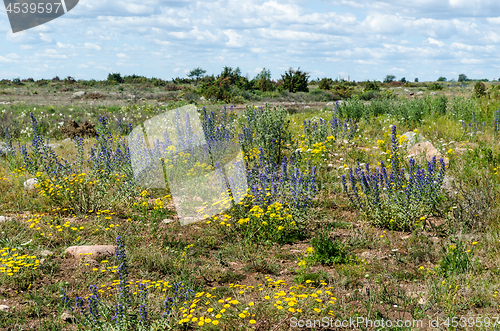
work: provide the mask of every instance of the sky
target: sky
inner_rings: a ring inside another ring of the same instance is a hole
[[[411,81],[436,81],[440,76],[457,80],[461,72],[469,78],[499,79],[500,72],[500,0],[414,0],[410,2],[393,0],[283,1],[233,0],[219,1],[167,0],[80,0],[77,6],[59,18],[39,26],[13,34],[5,7],[0,7],[0,79],[27,78],[31,77],[35,79],[72,76],[77,79],[106,79],[109,73],[117,72],[123,76],[132,74],[169,80],[176,77],[184,77],[193,69],[199,67],[214,75],[219,74],[224,66],[239,67],[243,75],[251,79],[264,68],[270,69],[272,79],[278,79],[290,68],[307,71],[312,79],[325,77],[355,80],[382,80],[388,74]]]

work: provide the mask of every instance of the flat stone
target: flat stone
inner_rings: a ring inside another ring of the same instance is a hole
[[[427,162],[428,161],[432,161],[432,158],[435,156],[437,160],[444,157],[443,156],[433,145],[430,141],[423,141],[412,146],[410,150],[409,154],[417,156],[421,154],[425,154]],[[447,158],[444,158],[445,163],[447,166],[448,160],[447,162]]]
[[[55,143],[51,143],[47,145],[53,149],[60,148],[63,146],[61,144]]]
[[[0,305],[0,311],[8,312],[10,308],[9,306],[5,305]]]
[[[79,258],[83,258],[89,256],[94,259],[101,257],[113,256],[116,252],[116,245],[93,245],[91,246],[74,246],[68,247],[65,251],[66,256],[79,259]]]
[[[40,255],[46,257],[46,256],[50,256],[54,254],[52,251],[48,250],[42,250],[40,253]]]
[[[10,221],[11,219],[10,217],[0,216],[0,222]]]
[[[400,136],[400,141],[405,138],[405,142],[406,148],[407,150],[411,149],[411,147],[418,143],[423,141],[423,137],[419,134],[412,131],[409,131]]]
[[[68,312],[66,311],[61,314],[61,320],[65,321],[66,322],[73,322],[74,320],[74,316]]]
[[[174,220],[172,219],[166,219],[162,220],[162,223],[168,224],[172,222],[174,222]]]
[[[27,180],[23,183],[25,189],[29,190],[33,190],[35,188],[35,184],[39,183],[37,182],[39,181],[35,178],[31,178]]]
[[[87,94],[85,91],[80,91],[73,93],[72,98],[80,98]]]

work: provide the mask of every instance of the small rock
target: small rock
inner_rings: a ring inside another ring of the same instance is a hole
[[[174,222],[174,220],[172,219],[166,219],[162,220],[162,223],[168,224],[172,222]]]
[[[10,147],[4,142],[0,142],[0,156],[6,155],[10,153],[11,151]]]
[[[305,106],[302,108],[306,109],[310,109],[312,107],[308,106]]]
[[[52,251],[48,250],[42,250],[40,253],[40,255],[44,257],[53,255],[54,253]]]
[[[406,236],[402,236],[401,239],[402,240],[406,240],[410,238],[412,236],[410,235],[404,235]]]
[[[70,138],[67,138],[61,141],[64,143],[69,143],[74,141]]]
[[[409,95],[412,96],[415,94],[412,92],[410,92]]]
[[[411,147],[410,152],[409,154],[413,154],[413,155],[417,156],[420,154],[425,154],[427,162],[428,161],[432,161],[432,158],[435,156],[437,160],[438,160],[443,157],[441,153],[434,147],[430,141],[424,141],[419,143],[418,143]],[[446,166],[448,162],[447,158],[444,158],[445,164]]]
[[[443,188],[448,192],[453,192],[453,181],[455,180],[454,177],[446,175],[445,174],[443,181]]]
[[[9,306],[5,305],[0,305],[0,311],[8,312],[10,308]]]
[[[430,95],[434,96],[434,95],[438,94],[435,92],[431,92]]]
[[[85,91],[80,91],[73,93],[72,98],[80,98],[87,94]]]
[[[417,143],[422,142],[423,140],[422,136],[417,133],[410,131],[411,132],[407,132],[402,135],[401,134],[400,141],[404,136],[406,140],[406,147],[408,150]]]
[[[425,93],[423,91],[419,91],[418,93],[417,91],[417,95],[422,95]]]
[[[61,316],[61,320],[65,321],[66,322],[73,322],[74,320],[74,316],[68,312],[66,311],[64,312],[63,312]]]
[[[202,96],[198,99],[202,101],[206,100],[207,99],[203,96]]]
[[[0,222],[10,221],[11,219],[10,217],[0,216]]]
[[[29,190],[33,190],[35,188],[35,184],[39,183],[38,182],[37,178],[31,178],[27,180],[23,183],[25,189]]]
[[[328,102],[326,105],[328,106],[333,105],[334,105],[334,102]]]
[[[403,90],[406,92],[411,92],[406,88]]]
[[[56,143],[52,143],[47,145],[53,149],[60,148],[63,146],[60,144]]]
[[[66,256],[75,258],[80,259],[78,258],[83,258],[90,255],[94,259],[101,257],[111,256],[115,255],[116,251],[116,246],[112,245],[93,245],[91,246],[72,246],[67,248],[65,252]]]

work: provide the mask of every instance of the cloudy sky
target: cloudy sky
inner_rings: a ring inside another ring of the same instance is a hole
[[[185,0],[81,0],[75,8],[63,16],[45,24],[13,35],[4,6],[0,12],[0,33],[4,39],[0,44],[0,78],[47,78],[72,76],[78,79],[105,79],[110,72],[118,72],[124,75],[134,74],[165,79],[184,77],[193,68],[200,67],[207,70],[207,74],[218,74],[224,66],[239,67],[244,75],[252,78],[265,67],[271,70],[272,77],[276,79],[289,68],[300,68],[310,73],[311,77],[348,77],[352,80],[381,80],[389,74],[412,81],[417,77],[421,81],[434,81],[440,76],[457,79],[461,72],[472,78],[499,79],[500,72],[500,0],[414,0],[410,2],[393,0],[319,1],[274,0],[270,1],[248,0],[203,1]]]

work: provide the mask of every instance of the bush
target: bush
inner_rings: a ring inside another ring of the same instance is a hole
[[[398,147],[402,143],[398,138],[395,125],[392,130],[392,150],[389,155],[391,162],[391,173],[389,174],[384,162],[380,161],[380,167],[372,171],[367,163],[364,171],[359,165],[349,169],[350,190],[347,185],[346,175],[342,175],[342,184],[352,204],[358,208],[367,219],[377,226],[391,229],[404,231],[413,230],[421,226],[425,226],[425,217],[435,212],[439,203],[441,194],[441,187],[444,179],[445,169],[444,159],[440,159],[439,169],[435,158],[424,167],[417,165],[415,159],[410,159],[409,164],[405,164],[400,154]],[[408,179],[405,173],[405,167],[408,172]]]
[[[484,83],[482,82],[477,82],[474,87],[474,95],[476,98],[480,98],[486,95],[486,87]]]
[[[244,90],[250,89],[251,85],[247,78],[241,76],[240,68],[233,69],[229,67],[224,67],[224,68],[220,75],[213,81],[209,79],[207,82],[202,83],[199,91],[204,97],[208,99],[213,98],[227,102],[231,102],[236,98],[234,87]]]
[[[364,88],[364,92],[377,91],[380,89],[379,86],[376,81],[367,81],[365,84]]]
[[[312,254],[307,257],[310,261],[317,262],[323,265],[344,264],[349,262],[354,259],[349,255],[346,245],[338,240],[331,240],[329,236],[328,231],[323,231],[321,234],[314,238],[312,238],[311,243],[313,250]]]
[[[473,269],[475,262],[473,258],[473,248],[477,243],[472,243],[471,249],[467,250],[462,242],[458,239],[452,240],[452,244],[448,246],[447,252],[445,256],[439,263],[440,270],[446,275],[455,274],[459,274]]]
[[[290,123],[286,109],[282,107],[271,109],[270,105],[266,104],[265,108],[256,109],[247,105],[245,115],[247,124],[243,126],[243,132],[240,136],[240,143],[245,154],[249,157],[250,151],[256,148],[262,148],[263,156],[271,160],[276,164],[280,163],[287,145],[291,143],[291,134],[289,130]]]
[[[120,74],[121,73],[109,73],[107,79],[107,81],[113,83],[113,82],[121,84],[122,82],[123,84],[123,79]]]
[[[299,92],[308,92],[309,90],[307,86],[308,84],[309,75],[306,73],[301,71],[300,68],[294,71],[291,67],[284,75],[283,74],[281,79],[282,83],[280,86],[280,90],[287,90],[292,93]]]
[[[428,84],[427,86],[428,90],[435,91],[442,90],[443,88],[444,87],[440,84],[436,82],[434,83]]]
[[[318,88],[324,90],[329,90],[331,89],[334,82],[331,78],[324,78],[319,81],[319,83]]]

